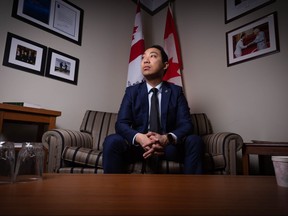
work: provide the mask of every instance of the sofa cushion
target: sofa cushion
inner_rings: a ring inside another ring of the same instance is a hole
[[[87,174],[103,174],[103,169],[92,168],[84,167],[63,167],[59,168],[56,172],[59,173],[79,173],[84,174],[82,173]]]
[[[86,148],[73,146],[73,147],[66,146],[62,154],[62,158],[64,163],[69,164],[72,166],[92,167],[98,168],[102,169],[102,151]]]
[[[66,166],[60,169],[56,172],[65,173],[103,173],[102,158],[102,151],[96,150],[80,147],[70,147],[66,146],[63,152],[62,157],[63,162]],[[205,154],[203,166],[206,174],[218,172],[222,173],[225,167],[225,161],[223,155],[213,155],[206,153]],[[178,162],[162,160],[157,170],[162,173],[171,174],[176,174],[183,173],[183,164]],[[136,174],[143,172],[143,166],[142,162],[137,162],[128,166],[127,172]],[[153,162],[149,161],[151,162],[145,164],[145,173],[155,173],[155,168]]]
[[[71,147],[66,146],[62,154],[62,159],[65,167],[59,169],[58,172],[63,173],[99,173],[99,170],[103,170],[102,161],[102,151],[96,150],[80,147],[75,146]],[[172,161],[163,160],[159,165],[160,169],[161,173],[183,173],[183,164]],[[142,173],[143,166],[141,161],[128,166],[127,173]],[[155,168],[152,161],[148,162],[150,163],[145,164],[145,173],[155,173]]]
[[[183,173],[183,169],[184,167],[183,163],[174,162],[174,161],[161,160],[161,162],[157,165],[160,167],[155,167],[155,165],[153,162],[153,160],[150,160],[148,159],[144,166],[143,168],[143,166],[142,162],[137,162],[129,165],[128,168],[127,172],[129,173],[138,174],[143,173],[143,171],[147,174],[151,174],[155,173],[160,174],[179,174]]]
[[[223,174],[223,173],[225,169],[225,162],[224,155],[221,154],[217,155],[213,155],[209,153],[205,153],[203,161],[203,169],[205,174]]]

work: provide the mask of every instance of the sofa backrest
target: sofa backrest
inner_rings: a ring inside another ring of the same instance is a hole
[[[98,111],[87,110],[85,113],[82,123],[80,127],[80,131],[83,132],[91,134],[93,139],[93,148],[96,149],[100,150],[102,149],[102,145],[107,135],[115,133],[115,125],[117,118],[117,114],[115,113],[104,112]]]
[[[201,136],[209,134],[212,134],[213,132],[211,124],[206,114],[204,113],[192,113],[191,116],[194,128],[193,130],[193,134],[196,134]]]
[[[115,113],[103,112],[99,111],[87,110],[85,113],[82,123],[80,127],[80,131],[91,134],[93,138],[93,148],[101,151],[104,140],[107,135],[115,133],[115,125],[117,118],[117,114]],[[206,113],[196,113],[191,115],[192,120],[194,127],[193,134],[201,135],[212,134],[212,128],[210,122],[207,117]]]

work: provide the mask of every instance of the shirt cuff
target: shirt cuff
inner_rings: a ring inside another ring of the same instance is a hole
[[[171,134],[176,144],[177,142],[177,137],[174,133],[171,132],[167,134]]]
[[[139,146],[139,145],[136,141],[136,136],[140,133],[136,133],[132,140],[132,145]]]

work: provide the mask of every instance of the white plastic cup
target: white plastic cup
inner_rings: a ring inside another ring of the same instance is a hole
[[[282,187],[288,187],[288,156],[272,156],[272,158],[275,174],[277,182],[278,185]]]

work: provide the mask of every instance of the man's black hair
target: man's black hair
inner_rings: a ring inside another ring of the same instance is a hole
[[[162,46],[158,45],[155,45],[151,46],[151,48],[155,48],[159,50],[161,52],[162,60],[163,63],[168,62],[168,56]]]

